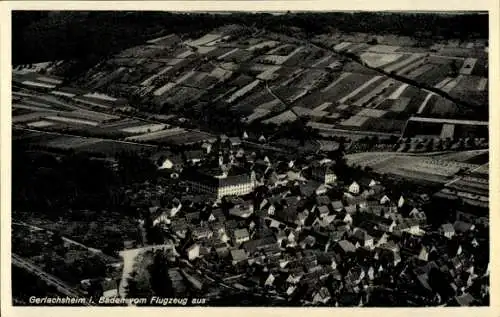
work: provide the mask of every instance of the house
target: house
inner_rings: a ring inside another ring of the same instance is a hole
[[[456,303],[460,306],[464,307],[465,306],[473,306],[476,301],[476,300],[472,295],[468,293],[465,293],[463,294],[454,298]]]
[[[397,226],[400,231],[410,233],[411,235],[415,235],[419,236],[423,234],[423,232],[420,228],[419,222],[417,219],[411,218],[406,218]]]
[[[313,299],[313,304],[317,304],[322,303],[320,304],[325,304],[330,301],[331,297],[330,293],[326,287],[322,287],[319,291],[314,294]]]
[[[460,233],[466,233],[466,232],[474,230],[475,228],[474,224],[462,221],[456,221],[453,225],[455,232]]]
[[[316,204],[319,206],[325,206],[329,204],[330,204],[330,198],[328,196],[324,195],[321,195],[316,197]]]
[[[240,244],[250,240],[250,236],[248,230],[245,228],[241,229],[238,229],[234,230],[233,237],[233,242],[236,244]]]
[[[200,245],[195,243],[186,250],[187,255],[189,260],[191,261],[199,257],[200,257]]]
[[[235,265],[239,263],[241,263],[248,260],[248,257],[244,250],[240,249],[233,249],[235,250],[231,250],[230,254],[231,256],[232,264]]]
[[[216,243],[213,248],[218,256],[221,258],[223,258],[229,255],[229,248],[227,244],[225,243]]]
[[[405,200],[403,196],[400,196],[399,200],[398,201],[398,205],[397,203],[398,208],[404,207],[402,206],[405,204]]]
[[[354,253],[356,250],[355,246],[350,242],[347,240],[342,240],[337,243],[340,250],[343,254]]]
[[[253,202],[249,201],[246,201],[245,203],[239,204],[235,206],[229,210],[229,214],[238,217],[243,218],[247,218],[251,215],[252,215],[254,211]]]
[[[329,188],[330,188],[329,186],[324,184],[321,184],[316,188],[315,193],[317,195],[322,195],[326,194]]]
[[[202,148],[205,152],[206,154],[210,154],[212,148],[212,144],[208,142],[204,142],[201,147],[202,147]]]
[[[348,190],[350,193],[355,195],[359,194],[360,190],[360,187],[358,183],[354,181],[349,187]]]
[[[208,227],[197,227],[192,230],[192,235],[193,239],[198,240],[211,238],[213,235],[213,231]]]
[[[324,184],[332,184],[336,182],[337,178],[337,177],[331,168],[331,164],[314,164],[313,162],[313,165],[311,169],[311,175],[312,179],[316,180]]]
[[[229,141],[232,147],[236,147],[241,145],[242,142],[240,138],[238,137],[231,137],[230,136]]]
[[[301,248],[306,249],[304,248],[312,247],[314,246],[316,242],[316,238],[310,235],[308,235],[305,239],[300,242],[300,244]]]
[[[453,225],[449,223],[444,223],[446,224],[441,225],[440,230],[441,232],[446,238],[451,239],[455,234],[455,230]]]
[[[357,206],[355,205],[347,205],[346,207],[345,205],[345,210],[347,213],[347,214],[351,215],[355,214],[357,210]]]
[[[353,239],[357,242],[363,247],[370,248],[374,248],[374,238],[368,234],[365,230],[359,228],[355,228],[353,233],[351,237]]]
[[[383,205],[390,203],[391,200],[390,199],[387,195],[384,195],[380,200],[380,204]]]
[[[330,212],[328,206],[324,205],[321,206],[317,208],[319,215],[320,218],[322,218],[326,217],[329,213]]]
[[[270,272],[266,279],[264,283],[264,286],[270,287],[274,284],[276,277],[271,273]]]
[[[380,218],[377,222],[379,228],[384,231],[387,232],[393,232],[397,225],[396,221],[392,219],[388,218]]]
[[[332,209],[336,212],[340,212],[342,211],[344,207],[342,201],[338,200],[334,201],[331,204]]]
[[[426,216],[425,212],[421,211],[420,211],[416,208],[414,208],[410,211],[409,216],[411,217],[418,220],[421,223],[425,223],[426,221]]]
[[[428,261],[429,253],[426,247],[424,246],[423,245],[419,253],[418,258],[419,260],[424,261]]]
[[[185,158],[186,162],[197,163],[201,161],[204,157],[204,153],[205,154],[203,150],[188,150],[189,151],[185,151],[183,154]]]

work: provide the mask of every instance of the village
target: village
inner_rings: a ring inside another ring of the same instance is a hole
[[[309,39],[301,32],[279,31],[229,23],[221,27],[184,34],[157,34],[146,41],[107,56],[71,79],[63,75],[75,62],[63,60],[13,66],[12,88],[13,190],[12,254],[19,274],[34,273],[38,279],[32,291],[73,296],[105,296],[104,305],[127,305],[118,298],[188,298],[201,300],[180,301],[178,305],[247,306],[412,307],[431,306],[489,306],[489,231],[488,40],[475,35],[463,40],[416,36],[346,32],[330,29]],[[14,300],[23,305],[28,291],[19,286]],[[162,306],[160,299],[148,304]]]

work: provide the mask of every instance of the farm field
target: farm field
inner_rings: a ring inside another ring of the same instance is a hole
[[[459,162],[455,162],[439,159],[432,156],[428,157],[387,152],[386,153],[367,152],[363,153],[347,154],[347,161],[349,165],[366,166],[373,168],[375,172],[386,174],[391,174],[413,179],[430,181],[438,183],[445,183],[452,179],[455,174],[462,168],[471,168],[471,164],[463,164]]]

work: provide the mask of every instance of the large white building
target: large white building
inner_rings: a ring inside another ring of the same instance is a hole
[[[220,199],[225,196],[239,196],[248,194],[252,192],[256,186],[255,174],[233,167],[225,171],[218,167],[216,168],[202,168],[190,171],[187,175],[186,180],[193,191],[198,192],[211,194],[218,199]]]

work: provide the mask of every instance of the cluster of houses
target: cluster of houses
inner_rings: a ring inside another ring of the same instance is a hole
[[[317,155],[308,160],[271,160],[268,156],[258,157],[254,153],[228,159],[221,157],[215,165],[220,173],[207,174],[207,163],[191,164],[188,170],[198,176],[189,178],[187,184],[193,191],[214,196],[211,200],[195,202],[179,198],[167,208],[155,209],[153,223],[178,241],[179,253],[189,261],[197,264],[206,276],[213,276],[238,290],[267,294],[295,303],[317,305],[360,306],[373,304],[375,291],[390,289],[402,297],[408,289],[408,296],[398,304],[405,305],[418,299],[426,304],[441,304],[474,305],[488,297],[487,281],[489,272],[483,260],[475,260],[474,254],[485,240],[473,238],[478,229],[473,224],[462,221],[443,224],[437,229],[429,225],[422,207],[403,195],[389,193],[385,186],[375,179],[360,179],[347,183],[335,176],[335,161]],[[230,186],[239,192],[221,196],[220,185],[233,167],[238,167],[241,182],[231,180]],[[181,173],[180,180],[186,175],[194,175]],[[245,151],[239,147],[236,153]],[[448,287],[443,288],[442,279]]]

